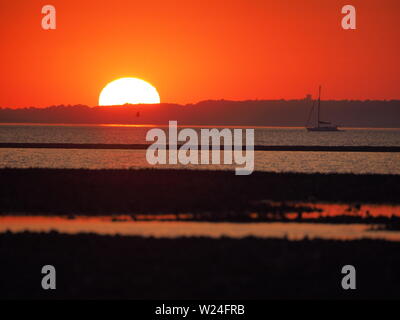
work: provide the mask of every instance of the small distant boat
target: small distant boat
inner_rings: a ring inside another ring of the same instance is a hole
[[[321,95],[321,86],[319,86],[319,93],[317,109],[317,121],[316,126],[308,126],[309,122],[314,110],[315,100],[314,100],[312,108],[307,121],[306,128],[308,131],[317,132],[327,132],[340,131],[337,125],[333,125],[331,122],[325,121],[321,121],[320,118],[320,113],[321,99],[320,101]]]

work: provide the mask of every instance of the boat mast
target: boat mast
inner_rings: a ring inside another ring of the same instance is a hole
[[[317,126],[319,129],[320,121],[320,104],[321,90],[321,86],[319,86],[319,94],[318,101],[317,116]]]

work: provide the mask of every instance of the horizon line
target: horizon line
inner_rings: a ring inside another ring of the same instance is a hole
[[[121,127],[144,128],[151,128],[164,127],[168,128],[168,124],[150,124],[108,123],[83,123],[41,122],[0,122],[0,126],[15,126],[19,125],[42,126],[68,126],[77,127],[81,126],[104,127]],[[177,128],[235,128],[274,129],[303,129],[307,126],[287,126],[277,125],[275,126],[271,125],[267,126],[259,125],[226,125],[222,124],[218,125],[178,124]],[[400,130],[400,127],[374,127],[368,126],[364,127],[356,126],[341,126],[342,129],[347,130],[363,130],[367,129],[372,130]]]

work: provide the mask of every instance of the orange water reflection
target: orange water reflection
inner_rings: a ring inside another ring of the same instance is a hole
[[[52,230],[69,234],[85,233],[132,235],[150,237],[180,237],[201,236],[218,238],[224,236],[239,238],[249,236],[265,238],[276,237],[280,238],[285,237],[292,239],[315,238],[348,240],[366,238],[400,241],[400,231],[371,231],[371,228],[375,228],[389,219],[400,217],[400,205],[348,204],[297,202],[274,202],[265,200],[254,202],[259,211],[235,216],[225,216],[221,214],[206,213],[200,214],[185,213],[175,214],[143,214],[100,216],[50,216],[8,215],[0,216],[0,232],[10,231],[15,232],[29,231],[36,232],[48,232]],[[349,223],[309,223],[312,222],[330,222],[323,218],[341,217],[343,216],[357,218]],[[241,222],[227,222],[239,217]],[[291,222],[282,222],[282,219]],[[264,221],[271,218],[269,222]]]
[[[269,202],[265,202],[268,206],[277,207],[284,205],[288,207],[286,214],[286,217],[290,219],[295,219],[299,217],[299,211],[301,214],[301,219],[315,219],[331,217],[345,216],[358,217],[363,219],[368,218],[386,217],[384,218],[400,217],[400,205],[388,205],[360,204],[356,203],[352,204],[343,204],[321,203],[304,203],[300,202],[292,203],[283,203]]]
[[[94,233],[102,235],[113,235],[117,234],[124,235],[163,238],[190,237],[210,237],[215,238],[224,237],[241,238],[250,236],[262,238],[287,238],[291,240],[300,240],[306,237],[310,239],[316,238],[327,239],[353,240],[358,239],[382,239],[392,241],[400,241],[400,232],[392,231],[370,231],[371,225],[361,224],[325,224],[285,222],[235,223],[226,222],[216,223],[206,222],[172,221],[167,222],[157,221],[135,221],[126,216],[110,217],[86,217],[78,216],[72,219],[50,216],[1,216],[0,221],[0,232],[10,231],[15,232],[29,231],[34,232],[43,232],[56,231],[69,234],[86,233]]]

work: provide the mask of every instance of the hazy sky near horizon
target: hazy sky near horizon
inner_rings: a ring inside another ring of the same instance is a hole
[[[137,77],[148,81],[157,88],[162,102],[189,103],[207,99],[288,99],[304,97],[308,93],[316,94],[318,85],[323,84],[323,99],[400,99],[399,81],[400,67],[400,1],[396,0],[230,0],[197,1],[191,0],[49,0],[0,0],[1,49],[0,107],[42,107],[58,104],[78,104],[97,105],[99,93],[107,83],[121,77]],[[357,12],[357,30],[343,30],[341,26],[341,8],[347,4],[355,5]],[[41,27],[42,5],[53,4],[57,11],[57,29],[44,31]]]

